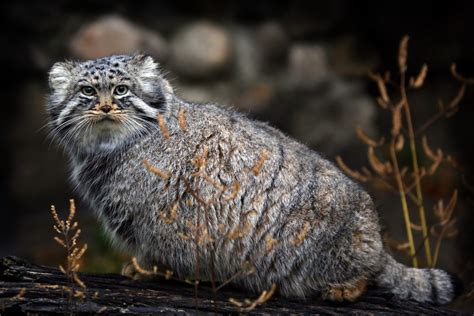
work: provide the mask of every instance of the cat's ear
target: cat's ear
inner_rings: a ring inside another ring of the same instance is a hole
[[[155,78],[160,74],[159,67],[158,63],[150,56],[149,55],[145,55],[139,54],[140,55],[135,55],[132,57],[132,61],[136,68],[137,74],[141,79]]]
[[[59,92],[67,90],[69,86],[72,81],[73,75],[72,71],[75,66],[73,62],[66,61],[68,62],[58,62],[54,64],[49,72],[49,85],[51,89],[55,92]]]
[[[144,92],[152,94],[154,92],[156,92],[157,84],[160,88],[162,92],[165,96],[173,93],[173,89],[170,84],[163,76],[160,71],[159,64],[151,56],[147,55],[143,55],[138,55],[132,57],[133,62],[136,67],[137,77],[139,80],[141,87]]]

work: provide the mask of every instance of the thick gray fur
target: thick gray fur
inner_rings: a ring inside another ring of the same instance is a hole
[[[49,82],[51,90],[48,110],[51,116],[52,134],[70,154],[72,169],[72,181],[83,198],[96,212],[116,245],[126,249],[147,265],[157,264],[168,266],[180,277],[194,276],[198,261],[200,277],[209,278],[212,270],[218,280],[226,280],[238,273],[248,260],[255,267],[255,273],[238,277],[233,282],[253,292],[266,291],[274,282],[282,295],[301,297],[325,293],[338,286],[346,287],[366,279],[386,289],[399,297],[423,302],[446,303],[454,298],[454,287],[448,274],[442,270],[409,268],[395,261],[383,248],[377,214],[370,196],[329,161],[310,149],[264,123],[252,120],[234,111],[211,104],[192,104],[177,97],[151,57],[137,56],[112,56],[91,61],[56,63],[51,70]],[[99,113],[93,106],[111,101],[117,108],[116,114]],[[152,173],[144,164],[145,160],[169,175],[168,179]],[[130,89],[124,97],[111,93],[117,84],[127,85]],[[80,90],[84,84],[96,88],[95,96],[86,96]],[[156,119],[159,112],[164,122],[161,129]],[[208,151],[205,162],[195,162]],[[177,206],[175,219],[171,214],[176,202]],[[167,138],[163,126],[170,133]]]

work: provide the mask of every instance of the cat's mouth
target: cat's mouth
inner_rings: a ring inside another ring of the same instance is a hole
[[[96,125],[97,123],[100,124],[117,123],[121,123],[121,121],[122,121],[118,115],[110,114],[99,114],[101,115],[96,115],[98,116],[94,118]]]

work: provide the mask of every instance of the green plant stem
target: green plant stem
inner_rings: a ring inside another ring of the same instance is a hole
[[[412,267],[418,267],[418,261],[416,257],[414,241],[411,227],[411,223],[410,218],[406,196],[404,189],[404,187],[399,168],[395,148],[395,137],[393,137],[390,146],[390,154],[392,162],[394,169],[395,176],[401,200],[406,231],[409,244],[409,249],[410,255],[412,259]]]
[[[408,131],[409,140],[410,148],[412,159],[413,170],[415,179],[415,185],[418,209],[419,211],[420,223],[422,228],[422,232],[424,243],[425,253],[427,264],[428,266],[432,266],[432,259],[430,243],[426,219],[425,210],[423,203],[423,196],[422,192],[420,174],[419,170],[416,146],[415,136],[410,109],[406,93],[405,86],[405,75],[404,71],[401,75],[401,83],[400,87],[403,101],[403,105]]]

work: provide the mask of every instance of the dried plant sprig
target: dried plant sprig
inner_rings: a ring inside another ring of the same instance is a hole
[[[138,263],[138,259],[136,257],[132,257],[132,264],[136,272],[143,275],[147,276],[151,276],[158,275],[159,271],[157,266],[153,266],[152,270],[149,270],[144,268]]]
[[[157,115],[157,119],[161,132],[165,139],[170,139],[170,133],[165,121],[165,120],[162,114],[158,113]]]
[[[182,108],[179,110],[178,117],[178,123],[181,130],[185,133],[187,132],[187,127],[185,115],[185,110],[186,109]]]
[[[76,212],[76,208],[74,200],[70,198],[69,213],[66,220],[61,220],[54,205],[51,206],[51,212],[55,225],[52,227],[59,236],[54,236],[53,239],[66,250],[66,266],[59,265],[60,271],[66,275],[72,285],[74,283],[82,288],[86,288],[85,283],[80,278],[78,274],[81,260],[87,249],[87,244],[80,246],[78,241],[82,230],[78,228],[78,223],[74,219]]]
[[[158,176],[164,180],[168,180],[170,177],[170,173],[157,167],[152,165],[148,160],[143,160],[143,163],[147,169]]]
[[[233,281],[237,278],[241,276],[247,276],[252,274],[256,272],[256,270],[254,266],[249,262],[251,261],[246,260],[243,264],[241,269],[240,269],[233,275],[217,287],[216,290],[217,291],[221,289]]]
[[[258,176],[263,167],[263,166],[265,162],[268,158],[268,153],[266,150],[262,150],[259,159],[252,169],[253,172],[255,176]]]
[[[248,312],[252,311],[256,307],[266,302],[272,297],[276,290],[276,284],[272,284],[271,288],[268,290],[263,291],[258,298],[252,301],[247,299],[242,302],[238,300],[233,298],[229,298],[229,302],[234,305],[240,308],[241,312]]]

